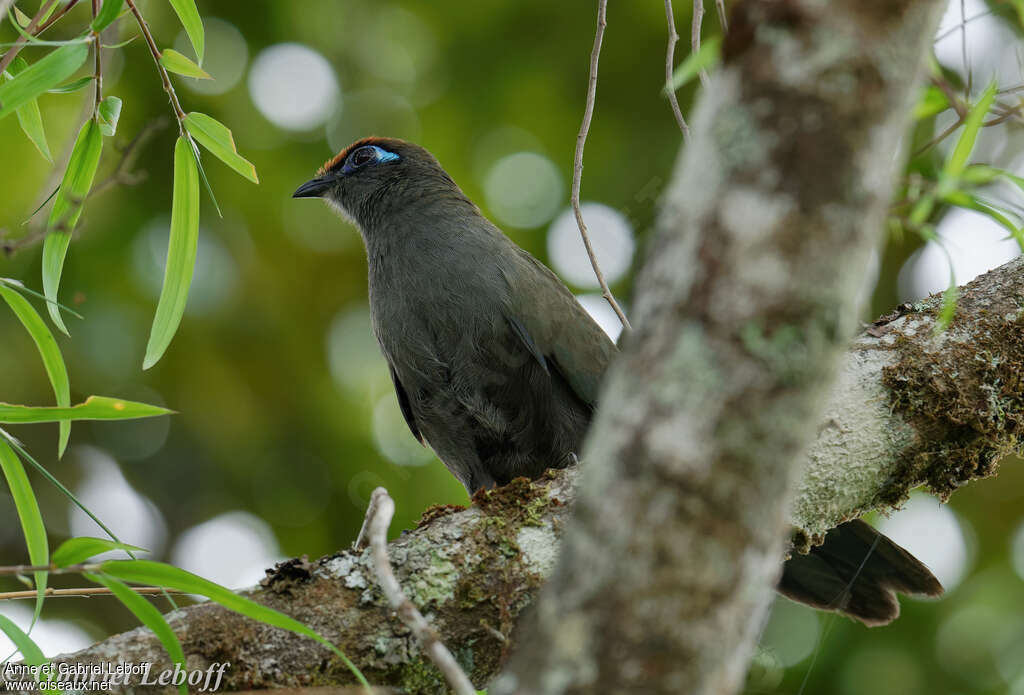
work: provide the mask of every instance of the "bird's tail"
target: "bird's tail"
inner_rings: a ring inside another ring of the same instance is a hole
[[[937,596],[944,592],[941,584],[924,565],[904,549],[863,521],[855,520],[843,524],[828,532],[822,545],[816,546],[807,554],[795,554],[785,562],[778,589],[784,596],[819,609],[836,611],[857,619],[869,626],[885,625],[898,617],[900,611],[896,592],[913,595]]]

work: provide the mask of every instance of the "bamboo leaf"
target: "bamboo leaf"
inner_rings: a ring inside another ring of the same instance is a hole
[[[48,93],[58,93],[62,94],[75,92],[91,84],[94,80],[94,76],[90,75],[75,80],[64,85],[61,85],[47,90]]]
[[[34,406],[14,405],[0,402],[0,423],[10,423],[15,424],[56,422],[62,419],[79,420],[124,420],[159,416],[173,413],[173,411],[158,406],[109,397],[91,396],[82,403],[69,407]]]
[[[102,553],[117,550],[148,552],[146,549],[106,539],[91,537],[75,537],[67,540],[56,549],[52,556],[52,563],[57,567],[65,567],[77,564]]]
[[[53,335],[43,320],[31,305],[22,295],[0,281],[0,295],[15,313],[36,344],[54,392],[57,406],[70,406],[70,391],[68,374],[59,348]],[[71,424],[69,420],[61,420],[59,428],[58,457],[62,457],[68,442]]]
[[[149,369],[161,358],[176,332],[185,309],[194,269],[198,238],[199,216],[199,184],[197,167],[187,136],[180,136],[176,142],[174,154],[174,179],[170,236],[162,290],[150,334],[142,369]]]
[[[958,177],[963,173],[975,144],[985,116],[990,109],[996,95],[997,83],[992,82],[982,94],[977,103],[972,107],[965,120],[963,131],[956,145],[952,151],[943,168],[942,174],[947,177],[952,178]]]
[[[20,127],[43,157],[52,164],[53,160],[48,145],[37,99],[31,99],[17,109],[17,115]],[[28,63],[19,55],[11,64],[10,71],[12,78],[28,68]]]
[[[304,624],[284,614],[239,595],[224,587],[174,566],[147,560],[129,561],[108,561],[101,564],[101,572],[128,582],[160,586],[188,593],[202,595],[231,610],[258,621],[308,637],[324,645],[339,657],[365,687],[369,686],[364,676],[355,666],[337,647]]]
[[[180,642],[166,620],[154,606],[123,582],[111,576],[99,575],[85,572],[85,577],[89,580],[107,587],[118,600],[136,616],[142,624],[149,628],[158,638],[174,662],[184,669],[185,665],[185,657]],[[178,686],[181,695],[187,695],[189,689],[183,680]]]
[[[15,646],[22,657],[22,661],[27,665],[36,666],[49,662],[35,642],[11,620],[0,613],[0,631],[3,631]]]
[[[192,112],[185,117],[185,125],[191,135],[207,150],[237,172],[247,179],[255,183],[259,182],[255,167],[247,160],[238,154],[231,131],[221,123],[208,115],[196,112]]]
[[[105,136],[112,136],[115,134],[121,111],[122,103],[121,99],[115,96],[107,96],[101,102],[97,110],[97,115],[101,133]]]
[[[913,118],[916,120],[922,120],[938,114],[947,109],[950,105],[946,94],[936,86],[932,85],[927,87],[923,92],[913,111]]]
[[[89,119],[81,128],[48,221],[48,233],[44,241],[42,265],[43,288],[46,299],[56,303],[65,258],[73,230],[81,213],[84,201],[92,185],[102,149],[102,136],[99,125],[95,120]],[[64,334],[69,334],[56,305],[50,302],[47,308],[52,321]]]
[[[30,560],[33,565],[44,566],[49,563],[48,547],[45,526],[35,497],[21,461],[6,442],[0,440],[0,469],[2,469],[15,504],[25,538]],[[47,572],[39,571],[34,573],[37,596],[33,622],[37,620],[42,608],[47,581]]]
[[[169,71],[182,75],[198,79],[213,79],[210,75],[195,63],[182,54],[172,49],[165,49],[161,52],[160,59],[160,63]]]
[[[123,5],[123,0],[104,0],[101,10],[97,15],[91,24],[91,28],[97,32],[101,31],[114,22],[117,18]]]
[[[198,62],[201,66],[204,58],[204,45],[205,41],[203,24],[194,0],[169,0],[174,10],[178,16],[191,42],[196,54]]]
[[[84,62],[88,53],[88,46],[83,41],[62,46],[30,66],[12,79],[0,85],[0,119],[14,113],[19,107],[55,86],[75,72]]]

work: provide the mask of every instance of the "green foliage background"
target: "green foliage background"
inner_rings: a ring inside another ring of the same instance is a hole
[[[177,411],[161,449],[141,459],[118,457],[124,477],[163,512],[170,538],[225,511],[243,509],[269,522],[287,555],[330,553],[354,540],[371,488],[383,484],[396,499],[398,512],[392,531],[407,528],[432,504],[468,502],[465,493],[437,460],[420,467],[396,467],[378,452],[370,432],[373,406],[392,387],[371,342],[351,359],[375,373],[369,389],[345,389],[329,373],[325,335],[338,312],[366,307],[366,262],[358,234],[319,202],[291,200],[290,193],[332,155],[321,129],[295,135],[277,128],[255,109],[244,77],[224,95],[204,96],[182,86],[188,79],[172,76],[186,111],[206,112],[231,127],[240,152],[256,165],[261,183],[253,185],[210,156],[202,160],[224,215],[219,218],[204,193],[200,234],[217,239],[233,260],[238,281],[229,297],[210,313],[187,313],[164,359],[146,373],[140,369],[156,301],[134,272],[136,244],[146,225],[169,216],[175,126],[163,129],[141,149],[136,168],[149,175],[139,185],[116,187],[88,201],[66,263],[60,298],[86,317],[68,323],[73,338],[58,336],[70,373],[73,404],[94,392],[158,403]],[[591,3],[511,2],[316,0],[294,2],[200,1],[200,13],[235,24],[247,42],[249,62],[262,48],[285,41],[302,42],[324,55],[337,72],[343,99],[340,127],[356,136],[375,134],[414,138],[434,152],[458,183],[487,211],[479,172],[487,135],[501,125],[531,132],[564,176],[566,206],[575,138],[583,107],[594,20]],[[1024,477],[1017,461],[1005,463],[999,479],[971,486],[954,497],[951,505],[973,527],[970,575],[941,603],[903,602],[904,616],[890,628],[870,630],[841,619],[821,618],[821,651],[785,671],[755,666],[749,692],[797,693],[809,668],[804,693],[1010,693],[1011,683],[998,664],[1017,655],[1024,665],[1024,584],[1011,567],[1009,539],[1023,517]],[[601,63],[596,114],[587,147],[582,196],[624,211],[642,240],[653,218],[656,193],[668,178],[682,139],[660,90],[664,79],[665,21],[662,3],[612,3]],[[0,227],[15,231],[46,194],[51,167],[24,136],[13,117],[0,122]],[[109,58],[104,90],[125,102],[115,142],[124,143],[154,118],[171,114],[145,44],[136,40]],[[146,441],[168,425],[155,421],[75,424],[67,457],[55,461],[57,426],[11,427],[40,461],[73,490],[82,473],[74,448]],[[9,311],[0,311],[0,401],[52,405],[52,391],[30,339]],[[401,12],[413,14],[428,29],[434,60],[429,70],[410,83],[385,79],[374,66],[402,46]],[[113,599],[51,599],[43,615],[78,621],[99,637],[137,624]],[[70,95],[44,95],[40,101],[52,153],[59,164],[83,119],[92,88]],[[922,242],[915,234],[888,243],[870,313],[881,314],[896,305],[896,270]],[[0,565],[27,561],[25,546],[9,495],[0,491]],[[415,119],[367,107],[346,116],[344,99],[371,89],[415,103]],[[31,473],[54,548],[67,533],[67,502]],[[0,258],[0,274],[39,289],[40,245]],[[140,1],[159,46],[173,46],[182,29],[168,2]],[[935,640],[954,618],[962,627],[962,660],[942,659]],[[508,231],[514,240],[544,260],[545,228]],[[108,176],[118,159],[108,144],[96,181]],[[64,23],[77,29],[89,21],[85,2]],[[121,19],[110,42],[137,32],[132,22]],[[677,2],[679,33],[687,35],[688,7]],[[693,96],[693,83],[679,93],[685,113]],[[322,240],[320,252],[296,240],[298,235]],[[14,41],[15,33],[5,22],[0,41]],[[1024,694],[1024,666],[1012,692]],[[42,49],[29,47],[21,54],[37,61]],[[0,591],[23,588],[13,580],[0,582]],[[49,38],[72,36],[59,25]],[[68,586],[66,577],[52,576],[51,585]],[[710,11],[705,33],[718,30]],[[628,281],[615,289],[628,300]]]

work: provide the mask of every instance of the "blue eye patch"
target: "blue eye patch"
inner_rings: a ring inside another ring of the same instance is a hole
[[[350,174],[357,170],[372,164],[380,164],[400,160],[399,155],[384,149],[376,145],[365,145],[354,150],[347,158],[342,170],[342,174]]]

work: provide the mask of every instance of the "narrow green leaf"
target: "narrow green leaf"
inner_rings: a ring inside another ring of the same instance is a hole
[[[185,309],[194,269],[198,238],[199,216],[199,182],[196,164],[187,136],[180,136],[176,142],[174,154],[174,178],[170,236],[163,285],[146,350],[143,369],[149,369],[161,358],[176,332]]]
[[[120,98],[115,96],[107,96],[101,102],[97,110],[97,115],[101,133],[105,136],[112,136],[115,134],[122,106],[122,102]]]
[[[364,676],[355,666],[337,647],[304,624],[284,614],[236,594],[228,589],[179,568],[149,560],[109,561],[102,563],[100,568],[103,573],[132,583],[161,586],[187,593],[202,595],[229,609],[258,621],[308,637],[324,645],[339,657],[365,687],[370,688]]]
[[[185,125],[191,135],[206,149],[230,167],[247,179],[255,183],[259,182],[255,167],[238,153],[230,129],[212,117],[198,112],[192,112],[185,117]]]
[[[150,552],[146,549],[105,539],[90,537],[75,537],[67,540],[56,549],[52,556],[52,563],[57,567],[66,567],[77,564],[102,553],[117,550]]]
[[[104,0],[103,4],[100,11],[91,24],[91,28],[97,32],[101,31],[116,20],[123,5],[123,0]]]
[[[985,116],[990,109],[996,95],[997,83],[993,81],[982,94],[978,101],[971,109],[966,118],[961,136],[946,162],[943,168],[942,174],[947,177],[954,178],[963,173],[981,128]]]
[[[48,233],[44,241],[42,265],[42,274],[44,294],[51,302],[56,302],[65,258],[73,230],[81,213],[84,201],[91,187],[99,161],[102,148],[102,136],[99,125],[95,120],[89,119],[81,128],[48,221]],[[47,306],[52,321],[64,334],[69,334],[57,307],[52,303]]]
[[[16,279],[0,277],[0,283],[5,284],[21,293],[33,296],[48,302],[44,295],[29,288]],[[59,303],[55,303],[60,309],[74,316],[79,319],[83,319],[83,316],[66,305]]]
[[[84,576],[89,580],[107,587],[118,600],[138,618],[140,622],[151,630],[158,638],[173,661],[183,669],[185,665],[185,657],[180,643],[176,635],[160,612],[144,598],[122,581],[110,576],[85,573]],[[183,681],[178,687],[181,695],[188,695],[188,685]]]
[[[60,47],[24,70],[13,79],[0,85],[0,119],[14,113],[19,107],[60,83],[76,71],[84,62],[88,53],[88,46],[81,42]]]
[[[63,85],[57,86],[46,91],[49,93],[60,93],[58,94],[72,93],[78,91],[91,84],[94,80],[94,76],[88,75]]]
[[[42,665],[48,661],[36,643],[12,621],[0,613],[0,631],[4,632],[18,650],[22,657],[22,661],[27,665],[34,666]]]
[[[81,420],[119,420],[143,418],[171,414],[175,412],[165,408],[143,403],[108,397],[90,396],[83,403],[69,407],[29,406],[8,404],[0,402],[0,423],[37,423],[56,422],[62,419]]]
[[[1012,238],[1017,241],[1019,246],[1024,250],[1024,231],[1008,217],[1006,211],[1002,211],[970,194],[964,191],[953,191],[943,196],[943,200],[952,205],[977,212],[984,215],[1007,230]]]
[[[31,99],[17,109],[17,115],[20,127],[43,157],[52,164],[53,160],[48,145],[37,99]],[[28,64],[21,56],[17,56],[11,64],[10,71],[12,76],[16,76],[28,68]]]
[[[669,89],[676,91],[697,77],[702,70],[711,69],[719,62],[721,50],[721,37],[713,37],[702,44],[698,52],[689,54],[673,71],[671,83],[665,88],[666,94]]]
[[[43,320],[27,300],[15,290],[0,281],[0,295],[15,313],[36,344],[54,392],[57,406],[70,406],[70,393],[68,373],[59,348],[54,337]],[[68,442],[71,424],[69,420],[61,420],[59,427],[58,457],[62,457]]]
[[[22,28],[26,28],[31,22],[31,18],[26,15],[19,9],[15,6],[12,5],[12,9],[14,12],[17,22]]]
[[[200,178],[207,193],[217,213],[218,217],[224,218],[220,208],[211,185],[209,182],[202,163],[199,150],[194,140],[190,138],[190,143],[195,161],[199,172]]]
[[[161,52],[160,59],[160,63],[169,71],[189,77],[200,79],[213,79],[210,75],[195,63],[182,54],[172,49],[165,49]]]
[[[974,186],[984,185],[989,183],[1002,175],[1002,171],[994,167],[983,164],[974,164],[967,167],[962,174],[960,178],[961,181]]]
[[[49,564],[48,547],[45,526],[35,497],[21,461],[6,442],[0,441],[0,469],[2,469],[15,504],[25,538],[30,560],[33,565],[42,566]],[[42,608],[47,581],[47,571],[34,572],[37,595],[33,624],[38,617]]]
[[[913,118],[916,120],[922,120],[938,114],[947,109],[950,105],[946,94],[936,86],[932,85],[927,87],[923,92],[913,111]]]
[[[174,10],[178,16],[191,42],[196,54],[198,62],[201,66],[204,58],[204,29],[201,18],[194,0],[169,0]]]

